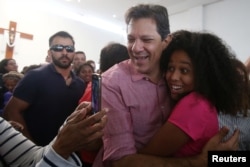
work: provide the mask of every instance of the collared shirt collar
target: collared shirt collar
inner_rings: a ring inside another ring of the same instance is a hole
[[[51,70],[52,71],[61,75],[58,71],[56,71],[55,65],[52,63],[48,64],[48,65]],[[73,81],[76,77],[76,74],[73,72],[72,71],[71,69],[70,74],[72,78]]]
[[[129,67],[130,69],[131,77],[132,81],[138,81],[143,79],[144,80],[150,81],[150,79],[144,74],[142,74],[136,71],[133,65],[131,60],[128,60]],[[158,85],[165,84],[164,77],[163,75],[162,77],[158,83]]]

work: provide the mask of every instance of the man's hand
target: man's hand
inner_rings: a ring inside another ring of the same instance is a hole
[[[235,130],[234,134],[230,137],[227,141],[223,142],[223,138],[227,135],[229,131],[230,130],[225,127],[222,127],[219,132],[215,136],[210,139],[203,149],[203,152],[212,151],[229,151],[236,150],[238,149],[239,131],[240,130]]]
[[[15,121],[9,121],[9,122],[16,130],[21,132],[24,128],[25,127],[21,124]]]
[[[235,130],[234,134],[227,140],[223,142],[223,138],[228,134],[229,130],[228,128],[224,127],[222,127],[218,133],[210,139],[204,147],[202,151],[202,153],[197,156],[199,158],[196,158],[192,161],[190,161],[190,164],[193,164],[192,166],[207,166],[208,156],[208,151],[233,151],[238,149],[239,131],[240,130]],[[196,164],[198,164],[199,165],[193,165]]]
[[[103,135],[103,131],[102,131],[107,121],[106,110],[101,111],[91,116],[87,116],[87,113],[89,113],[91,109],[91,107],[90,103],[83,103],[77,107],[76,111],[69,116],[66,123],[61,129],[58,134],[52,146],[55,151],[60,155],[65,158],[69,158],[68,157],[71,153],[80,149],[85,149],[91,145],[93,145],[92,143],[96,141],[99,141]]]

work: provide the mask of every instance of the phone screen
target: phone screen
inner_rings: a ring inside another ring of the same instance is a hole
[[[96,73],[93,73],[92,76],[92,98],[91,96],[92,100],[91,104],[92,106],[92,113],[94,114],[100,111],[101,109],[101,75]]]

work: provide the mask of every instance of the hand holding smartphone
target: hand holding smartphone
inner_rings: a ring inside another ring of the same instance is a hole
[[[97,73],[93,73],[92,76],[92,95],[91,97],[92,101],[91,99],[92,110],[92,114],[94,114],[100,111],[101,109],[101,75]]]

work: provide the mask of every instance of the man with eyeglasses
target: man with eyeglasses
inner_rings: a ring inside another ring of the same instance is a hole
[[[17,86],[13,93],[13,97],[7,105],[4,111],[4,115],[7,120],[12,120],[21,123],[24,127],[23,134],[30,139],[34,141],[37,145],[44,146],[48,144],[56,135],[60,126],[64,121],[74,110],[77,107],[78,101],[84,92],[86,87],[85,83],[74,74],[71,70],[71,66],[75,53],[75,49],[74,47],[75,43],[73,37],[68,33],[64,31],[61,31],[56,33],[49,38],[49,47],[48,54],[52,59],[52,63],[43,66],[26,74],[22,81]]]

